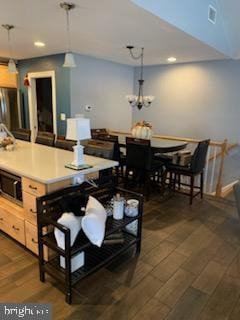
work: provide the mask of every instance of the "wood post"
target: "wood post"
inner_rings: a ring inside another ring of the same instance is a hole
[[[225,139],[224,140],[221,147],[221,155],[220,166],[218,176],[216,187],[216,191],[215,196],[217,197],[221,197],[222,193],[222,181],[224,166],[224,162],[225,156],[227,152],[227,147],[228,141],[229,140]]]

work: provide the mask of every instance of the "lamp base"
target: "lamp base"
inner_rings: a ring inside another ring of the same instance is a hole
[[[85,164],[84,160],[83,151],[84,147],[78,143],[77,145],[73,146],[74,154],[74,159],[72,163],[71,163],[72,165],[77,167]]]
[[[65,167],[71,169],[80,171],[78,170],[82,170],[87,169],[94,167],[93,166],[86,164],[80,165],[78,166],[70,164],[66,164]]]

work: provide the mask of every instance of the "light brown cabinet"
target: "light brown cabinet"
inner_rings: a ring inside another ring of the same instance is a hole
[[[22,244],[25,245],[25,235],[24,216],[24,209],[16,204],[11,202],[8,200],[1,197],[0,200],[0,228],[16,240]]]
[[[38,245],[37,222],[37,209],[36,200],[38,196],[41,196],[52,191],[63,188],[70,185],[71,181],[70,179],[48,185],[33,180],[28,178],[22,177],[22,187],[23,203],[23,207],[16,204],[7,199],[0,197],[0,229],[19,242],[24,245],[30,250],[38,256]],[[45,259],[48,260],[49,250],[45,247],[44,253]]]

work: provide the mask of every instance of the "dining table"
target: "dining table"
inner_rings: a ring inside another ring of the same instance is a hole
[[[153,137],[149,140],[151,140],[151,145],[152,151],[154,155],[165,153],[170,153],[182,150],[186,148],[187,144],[187,142],[183,141],[179,141],[167,139],[155,138]],[[119,135],[119,141],[120,147],[126,147],[126,136],[124,135]]]

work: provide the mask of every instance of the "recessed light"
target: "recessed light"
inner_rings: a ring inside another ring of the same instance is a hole
[[[177,59],[174,57],[170,57],[166,60],[169,62],[176,62]]]
[[[34,42],[34,45],[37,47],[45,47],[45,43],[39,41],[35,41],[37,42]]]

